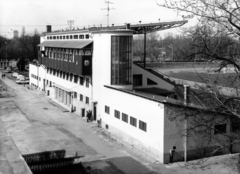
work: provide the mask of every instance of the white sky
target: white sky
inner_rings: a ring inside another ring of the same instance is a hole
[[[108,7],[104,0],[0,0],[0,35],[9,35],[11,29],[14,30],[18,30],[20,35],[23,25],[27,33],[32,33],[35,28],[40,32],[46,31],[46,24],[52,24],[52,30],[64,29],[68,27],[67,22],[69,20],[74,20],[74,26],[81,28],[90,25],[90,26],[103,24],[103,26],[107,25],[107,11],[100,9]],[[110,13],[109,24],[121,25],[125,23],[138,23],[141,19],[142,23],[158,22],[159,17],[163,21],[181,20],[181,18],[177,16],[176,12],[158,6],[156,2],[162,0],[109,0],[114,4],[110,4],[110,8],[115,8]],[[167,31],[171,33],[171,30]]]

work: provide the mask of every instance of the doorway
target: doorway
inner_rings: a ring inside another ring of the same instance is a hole
[[[97,105],[98,104],[94,103],[94,114],[93,112],[94,116],[93,114],[94,118],[94,121],[96,121],[97,117]]]

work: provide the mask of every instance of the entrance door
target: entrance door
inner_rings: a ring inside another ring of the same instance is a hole
[[[43,91],[45,91],[45,85],[46,81],[47,80],[43,79]]]
[[[97,107],[95,103],[94,105],[94,121],[96,121],[97,115]]]

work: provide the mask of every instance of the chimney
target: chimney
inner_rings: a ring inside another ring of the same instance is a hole
[[[125,26],[126,24],[126,29],[130,29],[130,23],[126,23]]]
[[[184,87],[184,103],[185,105],[189,104],[189,85],[183,85]]]
[[[48,25],[46,26],[47,32],[51,32],[51,25]]]

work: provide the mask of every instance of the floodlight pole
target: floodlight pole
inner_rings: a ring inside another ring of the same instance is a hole
[[[144,32],[144,59],[143,57],[144,64],[144,68],[146,68],[146,29]]]

